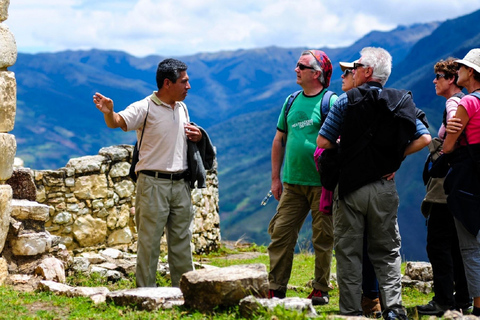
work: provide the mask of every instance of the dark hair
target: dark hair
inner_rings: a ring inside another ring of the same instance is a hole
[[[458,76],[457,71],[459,69],[459,65],[456,61],[455,63],[456,58],[450,57],[445,60],[441,60],[435,64],[434,68],[434,72],[436,73],[443,72],[445,75],[445,79],[449,79],[454,78],[454,83],[460,88],[464,88],[457,85]]]
[[[473,68],[474,73],[473,71],[473,77],[475,80],[480,82],[480,73],[474,69]]]
[[[158,64],[156,75],[156,80],[158,89],[162,88],[164,80],[168,79],[174,83],[176,83],[176,80],[180,77],[180,73],[187,70],[187,65],[181,61],[174,59],[170,58],[162,61]]]

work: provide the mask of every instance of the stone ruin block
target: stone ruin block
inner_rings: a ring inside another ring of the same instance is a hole
[[[410,261],[406,263],[405,271],[405,275],[408,276],[411,280],[426,281],[432,281],[433,279],[433,273],[431,264],[427,262],[410,262]]]
[[[0,132],[6,133],[11,131],[14,129],[14,125],[16,113],[16,82],[14,73],[9,71],[0,71]]]
[[[105,147],[100,149],[98,154],[107,158],[111,160],[112,161],[122,161],[127,160],[130,158],[133,151],[133,146],[129,145],[119,145],[115,146]]]
[[[123,290],[114,292],[107,294],[106,301],[116,303],[114,304],[123,306],[130,305],[134,305],[143,310],[154,311],[160,309],[169,309],[175,306],[183,305],[182,293],[179,288],[165,287],[159,287],[157,288],[140,288]]]
[[[248,296],[240,301],[239,308],[240,314],[244,317],[248,319],[253,319],[258,317],[259,311],[274,310],[276,306],[281,306],[288,310],[295,310],[301,313],[305,313],[308,318],[314,318],[318,317],[318,315],[312,304],[311,299],[300,298],[298,297],[293,297],[281,299],[277,298],[269,299],[259,299],[253,296]]]
[[[10,0],[0,0],[0,22],[2,22],[8,19],[8,9],[10,2]]]
[[[10,240],[10,245],[12,249],[12,253],[16,256],[35,256],[44,253],[51,248],[52,240],[48,234],[43,232],[44,233],[29,233],[21,234],[17,237]]]
[[[32,220],[39,221],[44,223],[49,217],[49,206],[35,202],[36,201],[22,200],[14,199],[11,204],[12,208],[11,213],[11,217],[17,220],[25,221],[26,220]]]
[[[92,156],[86,156],[75,158],[70,159],[66,165],[66,168],[74,168],[77,174],[83,173],[84,174],[97,173],[102,171],[102,165],[108,160],[105,156],[97,155]]]
[[[224,268],[195,270],[183,274],[180,283],[180,288],[184,296],[185,305],[204,312],[211,311],[217,306],[221,306],[225,307],[237,305],[244,298],[250,295],[266,299],[268,291],[268,275],[266,271],[266,266],[262,264],[253,264],[251,265],[237,265]]]
[[[12,176],[13,170],[13,165],[16,152],[16,143],[15,136],[10,134],[4,133],[0,133],[0,153],[2,156],[2,161],[0,161],[0,182],[8,180]]]
[[[11,66],[15,64],[17,57],[17,48],[14,36],[6,24],[0,22],[0,44],[1,42],[0,51],[0,69],[4,69]]]
[[[80,217],[74,222],[73,229],[73,234],[77,242],[83,247],[89,247],[105,243],[107,239],[107,226],[105,221],[101,219],[94,218],[90,215]]]
[[[4,251],[3,250],[8,233],[10,222],[11,209],[12,191],[11,187],[8,185],[0,185],[0,252]]]
[[[35,183],[33,177],[33,173],[31,169],[25,168],[15,168],[10,179],[5,183],[12,187],[13,195],[13,199],[25,200],[34,201],[36,200],[36,188]]]

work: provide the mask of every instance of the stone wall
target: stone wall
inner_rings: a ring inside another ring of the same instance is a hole
[[[16,82],[14,73],[8,70],[17,60],[17,50],[14,36],[4,22],[8,17],[9,0],[0,0],[0,253],[0,285],[4,282],[6,272],[31,274],[42,259],[55,255],[68,264],[69,250],[80,251],[116,247],[128,251],[136,252],[136,232],[134,220],[135,183],[128,177],[133,146],[124,145],[111,147],[101,149],[98,155],[71,159],[65,167],[57,170],[33,170],[26,168],[14,168],[17,145],[14,135],[10,134],[14,127],[16,112]],[[192,251],[197,253],[208,252],[220,246],[220,236],[218,206],[218,183],[215,164],[214,169],[208,172],[207,189],[192,189],[192,202],[195,212],[195,218],[192,227],[193,232]],[[166,252],[165,239],[162,238],[162,250]]]
[[[70,159],[65,167],[57,170],[34,170],[34,176],[37,193],[36,201],[49,206],[49,215],[44,226],[48,232],[61,238],[60,242],[66,245],[68,249],[96,248],[115,247],[134,252],[136,251],[136,232],[134,220],[135,184],[128,176],[133,146],[127,145],[121,145],[110,147],[102,148],[97,155]],[[218,181],[215,167],[207,173],[207,189],[192,189],[192,202],[195,212],[193,231],[192,251],[198,253],[207,252],[217,249],[220,245],[220,240],[218,197]],[[166,252],[166,241],[162,239],[162,250]]]
[[[12,175],[13,169],[13,165],[16,152],[16,143],[15,136],[9,133],[14,129],[14,125],[16,114],[16,82],[14,73],[7,69],[16,63],[17,53],[16,43],[13,35],[7,26],[4,22],[8,17],[9,0],[0,0],[0,156],[0,253],[5,245],[10,224],[10,220],[12,196],[12,188],[5,183]],[[3,283],[7,270],[7,264],[3,256],[0,260],[0,283]]]

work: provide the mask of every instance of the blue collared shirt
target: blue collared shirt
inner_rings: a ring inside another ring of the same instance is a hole
[[[344,119],[345,114],[348,104],[348,97],[346,93],[339,96],[335,103],[330,110],[326,119],[323,125],[319,130],[319,134],[331,142],[335,144],[340,135]],[[412,138],[412,141],[417,139],[421,136],[426,134],[430,134],[428,130],[424,124],[418,119],[416,119],[416,132]],[[383,90],[379,87],[371,87],[380,90]]]

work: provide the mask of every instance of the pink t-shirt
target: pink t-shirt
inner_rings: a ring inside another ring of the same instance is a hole
[[[446,100],[446,112],[447,110],[446,121],[447,121],[453,117],[455,116],[459,102],[460,102],[460,98],[456,97],[452,97]],[[438,137],[443,140],[446,134],[446,129],[443,123],[442,123],[438,131]]]
[[[467,112],[469,119],[465,129],[466,136],[469,144],[476,144],[480,143],[480,100],[472,95],[465,95],[461,100],[459,104],[464,107]]]

